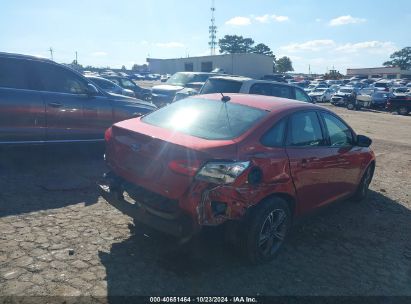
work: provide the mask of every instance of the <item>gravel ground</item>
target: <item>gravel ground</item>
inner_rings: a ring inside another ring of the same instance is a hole
[[[374,138],[373,147],[377,157],[377,166],[368,201],[360,204],[348,201],[329,206],[317,214],[305,219],[293,228],[283,249],[272,263],[260,266],[249,266],[236,251],[224,244],[221,229],[209,229],[187,245],[178,245],[171,239],[133,224],[132,218],[117,211],[99,196],[95,183],[105,170],[101,147],[67,146],[46,148],[36,147],[20,150],[0,151],[0,295],[53,295],[62,296],[85,295],[99,296],[116,295],[201,295],[219,294],[276,295],[411,295],[411,134],[411,118],[369,111],[352,111],[331,107],[342,116],[360,133]]]

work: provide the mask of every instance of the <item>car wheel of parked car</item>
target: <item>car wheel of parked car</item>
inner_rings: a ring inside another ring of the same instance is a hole
[[[350,110],[354,110],[355,109],[355,105],[352,103],[348,103],[347,105],[347,109]]]
[[[146,94],[142,96],[142,99],[145,101],[151,101],[151,96],[148,94]]]
[[[408,115],[409,112],[408,111],[407,107],[403,106],[398,109],[398,113],[401,115]]]
[[[252,211],[245,227],[245,237],[243,237],[245,253],[250,261],[255,264],[267,262],[274,258],[282,244],[291,224],[291,213],[288,202],[278,197],[274,197],[264,201]]]
[[[371,164],[364,173],[364,174],[358,187],[357,191],[353,197],[355,201],[362,201],[366,199],[368,195],[369,190],[369,186],[371,182],[373,176],[373,172],[374,168]]]

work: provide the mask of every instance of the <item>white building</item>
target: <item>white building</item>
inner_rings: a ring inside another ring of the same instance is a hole
[[[405,78],[411,78],[411,71],[403,70],[402,70],[398,67],[378,67],[374,68],[359,68],[347,69],[347,76],[368,76],[368,78],[386,78],[390,79]]]
[[[245,76],[255,78],[259,78],[265,75],[273,73],[273,58],[265,55],[250,53],[239,53],[237,54],[230,54],[209,56],[193,57],[170,59],[161,59],[147,58],[150,71],[157,74],[173,74],[177,72],[187,71],[202,72],[210,72],[215,69],[219,69],[228,74]]]

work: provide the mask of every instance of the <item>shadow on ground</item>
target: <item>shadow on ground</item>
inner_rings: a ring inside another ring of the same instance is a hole
[[[110,253],[99,252],[102,264],[106,267],[108,296],[129,295],[236,295],[240,294],[255,295],[411,295],[411,211],[382,194],[371,191],[368,201],[359,204],[347,201],[329,206],[317,214],[305,219],[293,228],[283,249],[274,261],[266,265],[254,266],[248,265],[238,250],[225,245],[222,229],[208,229],[188,244],[179,245],[172,239],[138,226],[130,226],[132,236],[124,242],[113,244]]]
[[[104,147],[100,145],[59,145],[57,146],[36,146],[17,148],[1,148],[0,153],[0,217],[48,209],[61,208],[73,204],[82,203],[89,205],[98,202],[98,192],[95,188],[95,182],[105,170],[103,159]]]

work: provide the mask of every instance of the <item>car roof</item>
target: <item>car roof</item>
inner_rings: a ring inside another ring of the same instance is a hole
[[[317,106],[310,103],[295,100],[284,98],[270,96],[247,94],[231,93],[227,93],[223,95],[232,98],[227,102],[239,104],[256,108],[275,113],[288,109],[324,109],[323,107]],[[219,92],[214,94],[197,95],[190,98],[204,99],[215,100],[221,100],[222,96]]]
[[[295,85],[287,83],[274,81],[268,80],[259,80],[243,76],[230,75],[228,76],[215,76],[208,78],[211,79],[217,79],[233,81],[241,82],[249,84],[260,83],[278,84],[284,86],[295,87]]]
[[[0,57],[6,58],[25,59],[43,61],[52,63],[56,63],[55,62],[47,58],[46,58],[39,56],[30,55],[20,54],[14,53],[0,52]]]

